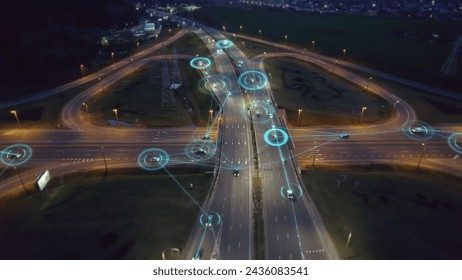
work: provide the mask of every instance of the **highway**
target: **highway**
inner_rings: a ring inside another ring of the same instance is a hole
[[[234,69],[227,56],[223,54],[217,54],[217,50],[209,34],[200,29],[194,29],[195,33],[202,39],[213,55],[211,67],[200,71],[206,83],[213,91],[220,105],[220,111],[215,111],[215,123],[219,123],[220,134],[216,137],[222,141],[217,142],[218,147],[215,157],[217,161],[217,175],[211,196],[203,207],[207,214],[201,213],[200,214],[190,237],[185,255],[188,260],[195,257],[205,259],[253,259],[253,252],[251,224],[250,218],[252,213],[250,200],[251,192],[251,181],[249,163],[250,153],[249,126],[242,114],[244,105]],[[206,215],[212,215],[212,226],[206,226]],[[233,169],[241,166],[238,176],[233,176]],[[221,36],[217,32],[214,36]],[[216,87],[211,85],[217,83]],[[222,82],[225,78],[227,82]]]
[[[21,143],[30,145],[33,150],[32,158],[24,165],[23,179],[30,185],[37,173],[44,169],[51,169],[53,176],[79,171],[105,168],[105,160],[109,167],[137,167],[137,157],[144,149],[157,148],[165,150],[170,157],[169,165],[198,165],[217,172],[209,198],[201,207],[182,257],[186,259],[255,259],[254,226],[253,214],[254,210],[253,189],[261,179],[263,194],[263,211],[266,259],[338,259],[339,255],[306,188],[300,178],[299,166],[309,168],[319,165],[342,164],[396,163],[440,169],[457,174],[462,168],[459,153],[448,147],[448,135],[462,132],[462,126],[438,125],[428,130],[432,137],[402,126],[410,121],[416,121],[415,112],[405,101],[383,88],[371,83],[369,87],[371,94],[378,94],[396,107],[396,117],[385,124],[341,127],[321,127],[299,128],[288,127],[283,116],[279,114],[265,74],[264,58],[282,56],[298,58],[317,65],[329,71],[334,67],[336,74],[358,85],[364,85],[367,81],[344,68],[337,68],[331,58],[310,54],[288,47],[291,52],[269,53],[249,59],[236,45],[222,47],[219,52],[216,43],[227,38],[218,30],[181,18],[172,17],[180,22],[195,23],[191,31],[198,35],[210,50],[211,67],[197,67],[206,84],[220,104],[220,111],[213,111],[215,129],[190,127],[132,129],[128,128],[101,128],[88,123],[81,118],[83,103],[102,90],[101,84],[96,84],[80,94],[62,108],[61,121],[69,129],[51,130],[0,130],[0,147]],[[149,55],[186,34],[184,29],[168,39],[133,56],[69,84],[29,97],[0,105],[1,109],[49,96],[102,77],[106,87],[147,63],[165,57]],[[5,194],[22,189],[17,176],[1,180],[0,193]],[[199,146],[207,148],[205,155],[197,154]],[[182,55],[176,58],[192,60],[193,56]],[[201,140],[205,134],[211,134],[212,140]],[[232,173],[234,169],[239,169],[239,177]]]

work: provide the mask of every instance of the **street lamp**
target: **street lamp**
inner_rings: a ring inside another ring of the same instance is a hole
[[[425,143],[421,143],[422,147],[422,152],[417,166],[417,170],[419,168],[424,155],[426,150],[426,146]]]
[[[369,85],[372,80],[372,77],[369,77],[368,82],[367,80],[366,90],[370,89],[369,88]]]
[[[245,42],[242,42],[244,49],[245,47]]]
[[[392,116],[394,112],[397,105],[400,101],[398,100],[396,100],[393,105],[392,111],[391,114]]]
[[[347,51],[346,49],[343,49],[343,60],[345,60],[345,56]]]
[[[135,67],[134,60],[135,59],[131,58],[130,59],[132,65],[133,73],[135,71]]]
[[[237,34],[233,33],[233,38],[235,42],[236,39],[236,35]]]
[[[119,126],[118,113],[118,109],[114,109],[112,110],[114,113],[116,118],[117,126],[118,128]]]
[[[298,109],[298,117],[297,126],[300,126],[300,115],[303,110],[302,109]]]
[[[224,26],[222,26],[224,32],[226,32],[226,27]]]
[[[83,78],[85,76],[84,71],[84,65],[82,64],[81,63],[80,68],[82,76]]]
[[[344,251],[343,258],[344,260],[346,257],[347,251],[352,237],[352,233],[351,230],[348,236],[347,243]]]
[[[17,122],[19,128],[23,128],[21,126],[21,124],[19,120],[18,115],[16,110],[11,110],[10,113],[13,114]]]
[[[283,36],[285,37],[285,44],[287,44],[288,36],[287,35]]]
[[[111,52],[112,62],[114,63],[115,62],[114,57],[115,53],[113,52]]]
[[[367,110],[367,107],[362,107],[361,114],[359,122],[360,125],[362,123],[363,115],[364,115],[364,111]]]
[[[259,29],[259,34],[261,38],[262,35],[262,31],[263,30]]]
[[[101,77],[98,77],[98,81],[99,80],[101,85],[101,89],[104,90],[104,85],[103,81]]]
[[[87,114],[89,114],[89,111],[88,104],[84,102],[84,103],[81,104],[86,107]]]
[[[315,41],[313,39],[312,44],[313,51],[315,48]]]
[[[240,25],[240,30],[242,34],[243,28],[243,27],[244,26]]]

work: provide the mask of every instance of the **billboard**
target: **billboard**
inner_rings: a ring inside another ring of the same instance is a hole
[[[39,174],[39,175],[35,181],[35,185],[36,187],[39,191],[43,191],[50,180],[51,179],[51,175],[49,171],[50,170],[46,170]]]

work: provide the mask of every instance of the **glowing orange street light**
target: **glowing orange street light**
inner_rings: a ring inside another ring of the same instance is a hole
[[[359,122],[360,125],[362,123],[363,115],[364,115],[364,111],[367,110],[367,107],[362,107],[361,114]]]
[[[18,115],[16,110],[11,110],[10,113],[13,114],[17,122],[19,128],[23,128],[21,126],[21,124],[19,120]]]
[[[112,110],[114,113],[116,118],[117,126],[118,128],[119,126],[118,111],[118,109],[114,109]]]

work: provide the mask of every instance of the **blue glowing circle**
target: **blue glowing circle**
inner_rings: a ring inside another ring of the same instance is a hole
[[[227,39],[223,40],[221,40],[216,42],[216,47],[220,49],[225,49],[229,48],[233,46],[233,42]]]
[[[218,213],[214,211],[211,211],[207,214],[202,214],[200,217],[199,221],[202,226],[207,227],[215,225],[219,225],[221,222],[221,217]]]
[[[10,167],[14,167],[19,166],[27,162],[31,159],[33,153],[32,149],[29,145],[23,144],[14,144],[7,147],[2,151],[0,152],[1,154],[0,161],[5,165]]]
[[[268,80],[267,76],[263,73],[259,71],[254,70],[250,70],[241,74],[238,79],[238,82],[241,87],[247,90],[252,90],[250,91],[258,90],[263,88],[268,84]]]
[[[162,169],[167,165],[170,159],[169,155],[165,150],[157,148],[151,148],[143,151],[138,155],[137,160],[138,165],[143,169],[149,171],[154,171]]]
[[[423,141],[431,139],[434,135],[434,129],[427,123],[426,122],[413,120],[414,121],[409,121],[404,124],[402,130],[405,135],[409,138],[413,140],[419,141]]]
[[[448,139],[448,144],[450,148],[454,151],[459,154],[462,154],[462,133],[454,133],[456,134],[452,134]]]
[[[283,130],[278,128],[272,128],[267,131],[266,131],[264,135],[264,139],[267,144],[271,146],[278,147],[283,145],[287,143],[289,138],[287,133]]]
[[[216,151],[216,147],[214,143],[212,141],[194,140],[192,142],[185,146],[185,153],[187,157],[191,159],[193,161],[202,161],[207,160],[215,156]]]
[[[206,93],[210,93],[219,94],[224,93],[230,89],[232,84],[231,80],[227,77],[222,75],[208,75],[200,80],[198,83],[198,87],[202,92]]]
[[[205,69],[211,66],[211,60],[207,58],[203,57],[195,57],[197,58],[193,58],[190,62],[190,66],[196,69],[203,70],[201,69]]]
[[[276,114],[274,108],[270,103],[260,100],[254,100],[251,105],[248,105],[248,109],[245,110],[245,114],[248,119],[254,123],[263,123],[275,118]]]
[[[291,182],[290,187],[285,186],[281,186],[280,190],[280,194],[282,198],[286,199],[290,199],[287,196],[287,190],[289,190],[289,189],[293,191],[294,197],[299,198],[301,198],[303,194],[303,191],[300,185],[293,183],[292,184]]]

